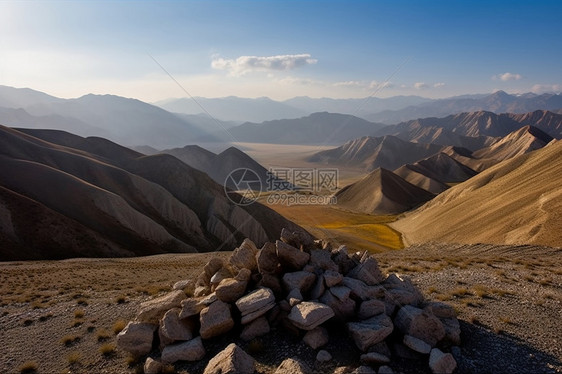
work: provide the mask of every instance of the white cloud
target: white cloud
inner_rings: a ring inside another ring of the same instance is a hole
[[[561,92],[562,90],[562,85],[560,84],[536,84],[532,86],[531,91],[538,94],[542,93],[551,92]]]
[[[319,60],[312,58],[310,54],[296,54],[294,55],[260,56],[241,56],[235,59],[226,59],[218,57],[213,58],[211,65],[212,69],[225,70],[231,74],[237,76],[246,74],[255,71],[286,71],[308,65],[316,64]]]
[[[514,80],[518,80],[522,79],[522,76],[520,74],[516,74],[508,72],[505,73],[496,75],[495,74],[492,78],[493,80],[510,81]]]
[[[414,83],[414,88],[419,90],[424,89],[429,87],[426,83],[422,82],[418,82]]]
[[[378,90],[386,88],[390,88],[395,87],[393,86],[395,85],[390,82],[383,82],[371,81],[369,84],[368,88],[371,90]]]
[[[433,84],[433,87],[436,88],[442,87],[446,85],[444,84],[446,83],[440,82]]]
[[[337,82],[333,83],[333,86],[338,87],[362,87],[366,86],[366,83],[363,81],[340,81],[342,82]]]

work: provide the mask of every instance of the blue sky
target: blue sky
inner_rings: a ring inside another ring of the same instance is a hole
[[[152,59],[151,55],[194,96],[217,97],[226,96],[257,97],[266,96],[280,100],[298,96],[347,98],[351,97],[409,95],[444,97],[469,93],[486,93],[501,89],[511,93],[562,91],[562,2],[558,1],[290,1],[122,1],[0,2],[0,84],[37,89],[60,97],[75,97],[90,93],[109,93],[151,101],[186,95]]]

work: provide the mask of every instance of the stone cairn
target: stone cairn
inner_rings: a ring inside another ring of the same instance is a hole
[[[246,238],[225,263],[219,258],[210,259],[197,279],[180,281],[174,284],[172,291],[164,296],[142,303],[138,315],[116,336],[119,348],[137,357],[148,355],[158,346],[160,358],[147,358],[144,365],[145,373],[159,373],[163,364],[172,364],[179,361],[200,361],[206,354],[203,341],[226,333],[238,325],[241,330],[240,338],[245,341],[268,334],[272,325],[295,330],[303,336],[303,341],[313,349],[318,349],[327,344],[330,332],[325,323],[345,328],[361,353],[358,373],[384,373],[392,373],[390,343],[394,349],[402,350],[401,355],[427,355],[431,371],[435,373],[451,373],[456,367],[456,362],[451,353],[444,352],[447,348],[460,344],[460,327],[453,308],[443,303],[427,302],[408,278],[395,274],[385,276],[380,272],[376,259],[366,253],[349,253],[345,245],[333,250],[329,243],[313,240],[308,234],[282,229],[280,240],[257,249],[254,243]],[[208,362],[203,374],[255,373],[255,360],[237,345],[233,343]],[[311,372],[307,365],[297,359],[288,358],[276,369],[278,374]],[[330,360],[330,353],[320,349],[317,361]]]

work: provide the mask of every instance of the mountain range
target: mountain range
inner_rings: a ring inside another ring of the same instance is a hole
[[[562,242],[562,221],[559,216],[562,211],[562,189],[560,189],[560,177],[562,173],[562,141],[555,141],[540,149],[505,160],[462,183],[444,192],[429,202],[392,225],[404,234],[408,244],[432,241],[463,243],[536,244],[559,247]]]
[[[278,237],[281,228],[298,229],[296,225],[257,202],[250,207],[238,206],[226,197],[223,188],[206,175],[170,155],[146,156],[105,139],[94,137],[85,138],[57,130],[14,129],[2,126],[0,130],[0,235],[3,245],[0,251],[0,259],[31,259],[81,257],[106,257],[140,255],[170,252],[190,252],[233,249],[243,238],[249,237],[259,245]]]

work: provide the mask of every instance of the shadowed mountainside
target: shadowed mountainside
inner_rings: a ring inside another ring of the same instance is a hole
[[[26,133],[0,126],[0,185],[3,189],[1,210],[2,222],[0,233],[5,244],[1,259],[30,258],[38,259],[83,256],[109,256],[142,255],[169,252],[192,252],[234,248],[243,237],[251,237],[259,244],[278,236],[282,227],[298,227],[260,204],[251,207],[251,213],[244,207],[236,205],[226,198],[223,187],[217,184],[205,174],[168,155],[145,156],[102,138],[84,138],[60,131],[25,129]],[[46,232],[45,224],[48,220],[58,222],[59,234],[49,238],[22,235],[31,231]],[[45,219],[38,220],[30,216],[28,210],[38,211]],[[56,242],[61,249],[51,255],[49,248],[54,248]],[[64,226],[73,227],[75,231],[63,231]],[[258,215],[264,220],[258,221],[252,214]],[[42,248],[31,244],[46,243]],[[22,212],[18,206],[25,206]]]

